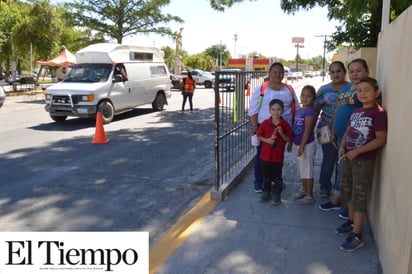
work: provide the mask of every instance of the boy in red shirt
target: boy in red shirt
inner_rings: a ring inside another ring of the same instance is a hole
[[[272,195],[272,205],[278,205],[281,203],[282,182],[282,171],[284,159],[284,154],[286,145],[288,142],[288,151],[291,150],[292,131],[290,126],[281,116],[284,109],[284,105],[282,101],[278,99],[273,99],[269,105],[269,110],[271,117],[263,121],[257,132],[257,136],[262,143],[262,150],[260,156],[262,162],[263,192],[259,201],[264,202],[268,201]]]

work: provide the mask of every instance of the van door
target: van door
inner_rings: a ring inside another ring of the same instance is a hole
[[[111,81],[112,81],[111,89],[109,97],[110,97],[114,105],[116,112],[126,109],[130,108],[131,102],[133,100],[132,96],[131,85],[129,80],[128,71],[124,65],[125,64],[116,64],[113,70]]]
[[[151,103],[151,97],[149,93],[150,81],[150,70],[149,63],[141,62],[137,62],[135,63],[129,63],[125,64],[128,74],[128,78],[129,80],[127,84],[128,89],[130,90],[131,96],[128,103],[128,107],[130,108],[142,105]]]

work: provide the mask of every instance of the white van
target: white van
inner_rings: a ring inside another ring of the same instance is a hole
[[[152,104],[153,110],[162,110],[167,102],[167,98],[171,97],[169,72],[163,58],[163,53],[156,48],[104,43],[91,45],[81,50],[76,53],[77,65],[72,67],[62,82],[53,85],[46,89],[46,104],[45,109],[49,112],[52,119],[57,122],[64,122],[68,116],[85,117],[95,117],[97,111],[102,113],[103,123],[110,123],[115,115],[130,110],[139,105]]]

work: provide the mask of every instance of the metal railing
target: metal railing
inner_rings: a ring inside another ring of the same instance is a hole
[[[268,72],[254,72],[222,71],[215,74],[215,173],[215,191],[219,191],[223,184],[228,184],[247,166],[254,157],[256,152],[255,148],[251,144],[251,131],[249,118],[248,114],[250,97],[256,87],[262,83]]]

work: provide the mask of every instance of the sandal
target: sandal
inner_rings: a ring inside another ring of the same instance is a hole
[[[304,198],[297,200],[296,201],[297,204],[302,205],[310,205],[315,203],[315,199],[314,199],[311,197],[304,197]]]
[[[302,190],[302,191],[299,192],[294,195],[294,199],[297,200],[304,198],[306,196],[306,192]]]

